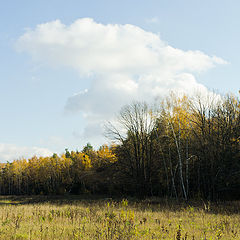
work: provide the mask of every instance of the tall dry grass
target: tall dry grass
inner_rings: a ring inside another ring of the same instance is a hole
[[[239,212],[240,206],[239,202],[212,204],[204,202],[191,203],[191,204],[155,199],[140,201],[116,200],[107,199],[97,200],[92,200],[88,199],[82,200],[78,197],[72,197],[65,199],[61,198],[35,197],[0,197],[0,239],[29,239],[33,240],[44,239],[105,239],[170,239],[186,240],[201,239],[240,239],[240,217]]]

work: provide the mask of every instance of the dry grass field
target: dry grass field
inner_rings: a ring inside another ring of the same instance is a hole
[[[165,239],[192,240],[205,239],[209,240],[218,239],[240,239],[240,202],[235,202],[216,203],[212,204],[205,202],[179,203],[172,201],[161,199],[150,199],[141,201],[127,200],[115,200],[103,198],[99,199],[90,199],[82,196],[54,197],[48,197],[42,196],[38,197],[2,196],[0,199],[0,239],[13,239],[19,240],[27,239],[31,240],[46,239],[85,239],[120,239],[124,240],[131,239]]]

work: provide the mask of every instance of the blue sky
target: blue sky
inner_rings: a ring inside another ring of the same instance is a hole
[[[198,87],[203,91],[210,91],[214,89],[221,93],[233,92],[237,95],[239,88],[240,57],[239,52],[240,32],[238,31],[240,23],[239,11],[240,1],[213,0],[194,1],[190,0],[172,1],[153,0],[145,1],[138,0],[106,1],[85,1],[77,0],[67,1],[59,0],[23,1],[1,0],[0,11],[0,109],[1,115],[0,134],[0,161],[4,162],[25,156],[50,154],[54,152],[61,153],[66,149],[81,149],[88,141],[97,146],[108,141],[102,136],[102,127],[107,120],[111,119],[121,106],[134,99],[149,100],[172,89],[185,89],[189,92]]]

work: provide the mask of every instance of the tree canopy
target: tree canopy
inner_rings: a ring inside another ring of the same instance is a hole
[[[213,200],[221,198],[230,198],[235,199],[240,197],[240,101],[238,97],[230,94],[223,96],[219,99],[209,98],[204,99],[199,96],[192,98],[185,96],[178,97],[172,94],[153,106],[143,102],[134,102],[122,108],[119,114],[116,124],[107,124],[107,135],[116,142],[110,146],[104,145],[95,151],[89,142],[81,152],[65,149],[65,153],[61,155],[55,154],[50,157],[33,157],[29,159],[22,159],[0,165],[0,194],[52,194],[75,193],[104,193],[108,194],[145,196],[150,195],[187,199],[200,197]]]

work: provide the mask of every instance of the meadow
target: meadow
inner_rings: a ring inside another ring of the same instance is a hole
[[[188,203],[184,202],[180,203],[174,200],[160,199],[155,198],[143,200],[128,199],[92,198],[81,196],[69,196],[65,197],[57,196],[23,196],[0,196],[0,239],[6,239],[19,240],[27,239],[31,240],[46,239],[108,239],[176,239],[181,240],[206,239],[210,240],[217,239],[240,239],[240,202],[228,202],[214,203],[199,201]]]

